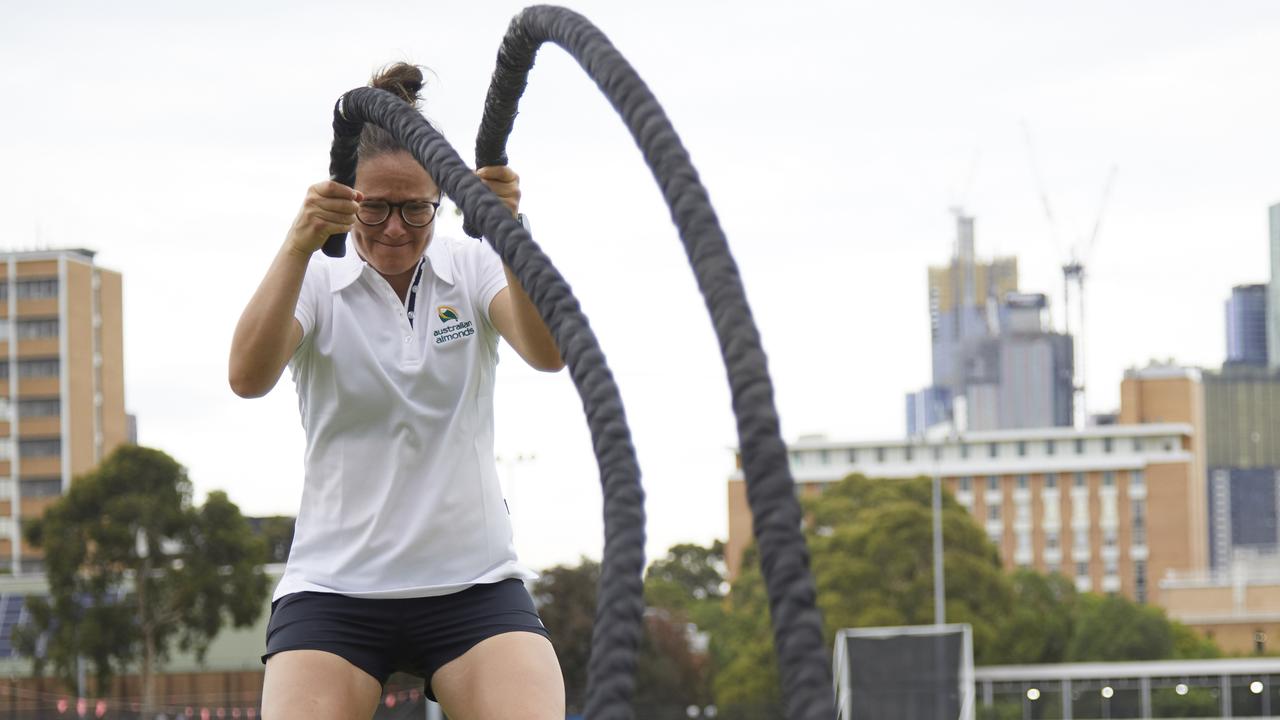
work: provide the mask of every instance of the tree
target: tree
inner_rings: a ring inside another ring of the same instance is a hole
[[[295,532],[296,518],[288,516],[270,516],[264,517],[247,518],[254,532],[263,538],[267,551],[266,562],[273,563],[283,563],[287,562]]]
[[[825,488],[821,496],[804,500],[805,531],[828,644],[840,628],[926,624],[933,622],[931,482],[928,478],[885,481],[855,475]],[[966,510],[944,494],[942,515],[947,622],[968,622],[973,628],[975,657],[984,663],[997,654],[999,625],[1011,610],[1014,597],[1010,580],[1003,574],[997,551]],[[765,586],[753,553],[749,552],[733,585],[725,636],[727,664],[715,677],[716,700],[728,717],[747,717],[779,704],[777,670]]]
[[[819,606],[823,612],[828,643],[839,628],[928,624],[933,622],[932,490],[929,478],[885,481],[855,475],[827,488],[821,496],[806,501],[806,536],[812,556]],[[942,508],[946,621],[971,624],[976,661],[986,663],[996,653],[998,626],[1008,615],[1013,605],[1012,586],[1001,565],[997,550],[966,510],[944,493]]]
[[[1197,635],[1187,626],[1169,620],[1162,608],[1138,604],[1119,596],[1091,595],[1081,595],[1075,619],[1075,627],[1065,660],[1070,661],[1117,661],[1202,658],[1219,656],[1220,652],[1212,642]]]
[[[683,719],[687,705],[710,703],[710,692],[707,683],[707,657],[692,648],[687,609],[651,607],[645,613],[643,634],[638,652],[633,702],[645,717]],[[597,562],[584,557],[576,567],[561,565],[544,571],[533,585],[532,592],[543,622],[550,634],[559,659],[566,686],[566,709],[569,715],[580,715],[585,708],[589,658],[593,632],[600,568]],[[690,546],[676,546],[667,559],[696,557],[713,558],[716,550]],[[661,561],[650,575],[654,583],[683,582],[667,574]],[[672,591],[667,597],[679,598],[682,594]],[[707,581],[718,590],[720,583]],[[665,594],[673,586],[663,585]],[[681,578],[701,576],[695,573]]]
[[[543,571],[533,585],[531,592],[543,623],[548,630],[560,664],[566,687],[566,710],[568,715],[581,715],[585,706],[588,668],[600,570],[600,564],[584,557],[576,567],[561,565]]]
[[[724,544],[717,540],[708,547],[685,543],[672,546],[664,557],[653,562],[645,574],[646,634],[641,650],[637,679],[637,705],[664,706],[666,713],[683,717],[686,707],[693,705],[704,706],[713,702],[712,684],[715,674],[722,665],[717,638],[723,636],[725,579]],[[705,639],[706,646],[690,647],[691,633],[700,640]],[[655,716],[663,714],[655,709],[649,713]]]
[[[1065,660],[1074,629],[1074,617],[1078,605],[1075,587],[1071,580],[1056,573],[1047,575],[1023,568],[1011,576],[1014,599],[1011,612],[1000,625],[997,643],[998,648],[992,661],[1001,664],[1059,663]]]
[[[75,688],[77,658],[85,658],[101,688],[115,675],[137,661],[143,685],[142,716],[152,716],[155,697],[154,676],[174,647],[195,652],[201,658],[226,621],[239,628],[253,624],[261,613],[270,586],[261,566],[266,550],[233,503],[221,492],[212,492],[200,508],[191,504],[191,485],[184,468],[162,451],[126,444],[115,451],[94,470],[74,480],[67,494],[49,507],[43,517],[25,526],[27,542],[44,550],[50,597],[28,597],[29,624],[14,631],[15,649],[33,659],[38,674],[51,662],[58,678]]]
[[[678,610],[692,613],[694,607],[706,600],[716,604],[723,599],[725,591],[725,577],[724,542],[717,540],[708,548],[693,544],[678,544],[671,547],[664,558],[654,561],[645,572],[645,597],[647,605],[674,611]]]

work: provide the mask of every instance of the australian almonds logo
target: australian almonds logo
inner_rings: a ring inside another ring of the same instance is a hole
[[[462,321],[456,308],[446,305],[442,305],[437,307],[437,314],[443,325],[440,329],[436,329],[433,333],[435,344],[439,345],[455,341],[473,335],[475,331],[472,321]]]

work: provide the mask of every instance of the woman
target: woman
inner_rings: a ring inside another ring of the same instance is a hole
[[[386,131],[367,125],[361,136],[354,188],[329,181],[312,185],[287,238],[237,324],[230,355],[230,385],[240,397],[263,396],[275,385],[287,364],[292,371],[307,439],[304,492],[288,564],[275,593],[268,632],[262,714],[265,720],[292,718],[370,718],[381,697],[382,686],[394,670],[420,675],[450,718],[564,718],[564,690],[558,662],[523,582],[535,576],[517,560],[494,462],[492,392],[499,334],[534,368],[557,372],[563,365],[557,346],[519,282],[485,243],[432,236],[441,193],[431,176]],[[379,72],[370,85],[394,92],[416,108],[423,77],[417,67],[401,63]],[[487,167],[476,172],[516,215],[520,196],[517,176],[506,167]],[[336,262],[316,254],[329,235],[351,231],[355,252]]]

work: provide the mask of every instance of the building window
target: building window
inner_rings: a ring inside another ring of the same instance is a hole
[[[1077,488],[1085,488],[1086,484],[1085,473],[1076,472],[1074,476],[1074,486]]]
[[[988,532],[989,541],[999,549],[1002,543],[1002,537],[1000,531],[994,531],[992,532]]]
[[[16,285],[16,295],[18,300],[35,299],[49,299],[58,297],[58,279],[54,278],[27,279],[18,281]]]
[[[964,492],[971,492],[972,488],[972,478],[967,476],[958,478],[958,483],[959,491]]]
[[[1057,488],[1057,476],[1054,474],[1047,474],[1045,477],[1045,488],[1052,490]]]
[[[1047,440],[1045,443],[1045,453],[1050,456],[1055,454],[1056,445],[1055,441],[1051,440]]]
[[[914,446],[908,445],[904,447],[904,452],[905,460],[909,462],[913,460],[914,454]]]
[[[1108,559],[1104,561],[1104,574],[1110,576],[1118,575],[1118,561],[1114,559]]]
[[[1132,534],[1132,544],[1135,546],[1144,546],[1146,543],[1145,528],[1145,501],[1140,498],[1132,498],[1130,502]]]
[[[798,466],[803,465],[803,453],[796,451],[791,453],[791,460],[793,465]]]
[[[1104,453],[1111,453],[1113,450],[1113,438],[1109,437],[1105,437],[1103,440],[1103,447]]]
[[[60,478],[25,478],[20,481],[20,496],[26,498],[51,497],[61,495],[62,485]]]
[[[46,358],[42,359],[19,360],[19,377],[29,378],[34,377],[58,377],[60,365],[58,358]],[[0,360],[0,379],[9,379],[9,362]]]
[[[1144,473],[1142,470],[1135,470],[1130,472],[1130,477],[1129,482],[1130,488],[1144,487],[1145,482]]]
[[[960,449],[960,455],[962,459],[968,459],[969,455],[969,445],[966,443],[961,443],[959,447]]]
[[[1076,438],[1074,442],[1075,448],[1075,454],[1081,455],[1085,453],[1085,443],[1083,438]]]
[[[824,465],[829,464],[830,460],[829,456],[829,452],[826,448],[819,451],[819,459],[820,463]]]
[[[998,455],[998,447],[996,443],[989,443],[988,446],[988,456],[991,458],[996,458]]]
[[[61,440],[57,438],[51,438],[47,439],[19,439],[19,452],[22,457],[56,457],[61,455]]]
[[[1021,490],[1025,490],[1029,489],[1029,476],[1025,475],[1018,475],[1017,478],[1017,488]]]
[[[987,479],[987,490],[991,492],[998,492],[1000,488],[999,476],[989,476]]]
[[[932,459],[936,461],[941,460],[942,456],[942,446],[935,445],[931,447],[931,451]]]
[[[1060,542],[1059,533],[1055,531],[1049,531],[1045,533],[1045,547],[1047,551],[1055,551],[1059,550],[1059,544]]]
[[[1030,532],[1018,532],[1016,536],[1016,553],[1023,555],[1029,555],[1032,550],[1032,541]]]
[[[1134,564],[1135,600],[1139,603],[1145,603],[1147,599],[1147,563],[1143,560],[1136,560]]]
[[[849,448],[847,451],[847,457],[848,463],[853,464],[857,464],[857,450],[853,448]]]
[[[1026,455],[1027,447],[1025,441],[1017,441],[1017,456],[1022,457]]]
[[[1089,578],[1089,566],[1088,562],[1076,562],[1076,576],[1079,578]]]
[[[44,417],[56,417],[60,415],[60,400],[56,398],[35,398],[31,399],[19,399],[18,410],[19,417],[29,418]]]
[[[987,519],[993,522],[997,522],[1001,521],[1001,505],[997,504],[992,504],[987,506]]]
[[[881,463],[885,462],[885,456],[886,452],[884,447],[876,447],[875,452],[876,462]]]
[[[1089,547],[1089,543],[1088,528],[1076,528],[1074,531],[1073,549],[1078,550],[1083,550],[1087,551]]]
[[[1103,487],[1109,488],[1113,488],[1115,485],[1115,473],[1112,471],[1108,471],[1103,473]]]
[[[1141,452],[1143,449],[1143,439],[1139,437],[1134,437],[1132,440],[1133,451],[1137,452]]]
[[[1114,529],[1106,529],[1104,532],[1104,546],[1108,548],[1114,548],[1117,544],[1117,531]]]
[[[16,330],[16,334],[19,339],[31,339],[57,337],[59,325],[57,318],[46,318],[44,319],[18,320]]]

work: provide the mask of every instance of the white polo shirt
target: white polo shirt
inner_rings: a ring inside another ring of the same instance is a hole
[[[290,362],[306,437],[305,482],[291,553],[274,598],[298,591],[334,592],[359,597],[399,598],[440,595],[507,578],[533,579],[537,575],[516,560],[509,517],[496,472],[493,443],[493,397],[498,334],[487,315],[490,302],[507,283],[500,260],[485,242],[436,237],[428,244],[411,326],[403,303],[386,282],[353,251],[337,261],[317,253],[308,267],[295,313],[305,336]]]

